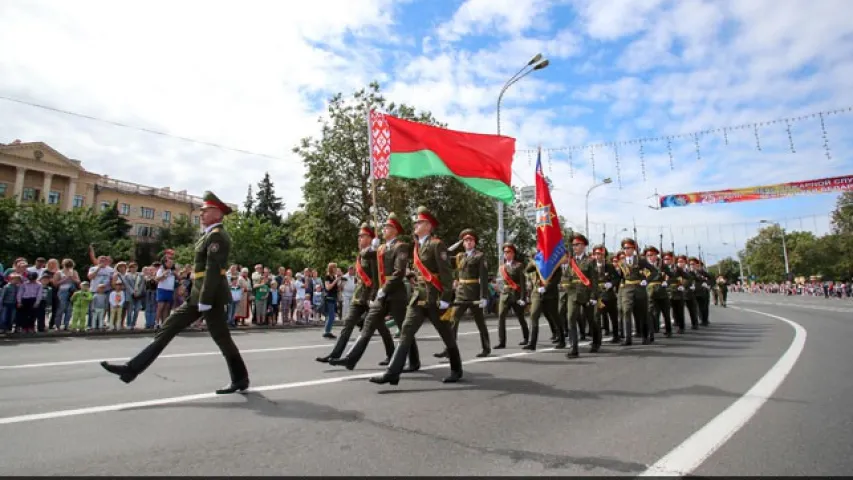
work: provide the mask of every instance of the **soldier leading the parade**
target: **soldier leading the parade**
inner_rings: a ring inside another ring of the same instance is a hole
[[[563,264],[564,271],[560,285],[560,318],[568,321],[568,331],[571,348],[567,355],[570,359],[578,357],[579,337],[578,326],[588,322],[592,337],[591,354],[599,351],[601,343],[601,330],[594,312],[594,308],[597,303],[597,272],[593,261],[585,252],[588,242],[587,238],[581,234],[574,234],[571,239],[572,254],[564,259]]]
[[[726,308],[727,304],[728,282],[725,276],[719,275],[716,280],[716,286],[715,293],[716,291],[715,305],[717,305],[719,299],[719,305],[724,308]]]
[[[454,338],[458,338],[458,328],[463,315],[470,308],[480,335],[482,351],[476,357],[487,357],[491,352],[489,333],[485,321],[484,312],[488,302],[489,292],[489,275],[484,253],[475,249],[478,239],[476,233],[473,229],[464,229],[459,236],[465,249],[454,257],[455,269],[458,273],[457,284],[455,291],[453,322],[453,328]],[[440,358],[447,356],[447,351],[435,355]]]
[[[356,285],[347,317],[332,352],[325,356],[316,358],[317,361],[327,363],[334,359],[339,359],[344,352],[354,329],[368,311],[370,302],[374,300],[379,288],[379,279],[377,261],[377,253],[372,247],[372,242],[376,238],[375,231],[366,223],[362,223],[358,235],[358,244],[359,252],[355,261]],[[394,341],[389,329],[382,323],[383,328],[377,328],[379,332],[386,350],[386,357],[390,358],[394,350]]]
[[[664,319],[664,327],[665,337],[672,337],[672,325],[670,313],[671,309],[668,291],[669,271],[668,267],[662,264],[658,256],[660,252],[655,246],[649,246],[645,248],[643,253],[647,260],[659,270],[649,276],[647,290],[649,301],[649,306],[648,313],[655,333],[658,333],[660,328],[660,316],[662,315]]]
[[[593,248],[593,257],[595,264],[598,294],[598,301],[595,310],[598,324],[605,333],[612,332],[611,344],[618,344],[620,340],[619,333],[618,300],[616,290],[620,280],[615,266],[607,261],[607,251],[605,245],[598,245]]]
[[[559,316],[559,293],[558,288],[562,275],[562,268],[555,268],[550,278],[543,279],[532,257],[525,271],[529,274],[532,287],[530,296],[531,306],[530,320],[531,324],[529,343],[522,348],[526,350],[536,350],[538,341],[539,323],[540,316],[544,314],[553,332],[552,340],[557,344],[555,348],[566,348],[565,336]]]
[[[644,345],[652,343],[654,339],[653,328],[648,315],[648,297],[646,288],[648,284],[647,277],[658,272],[657,269],[644,258],[636,254],[637,244],[632,238],[624,238],[621,243],[625,256],[621,260],[619,265],[623,275],[622,283],[620,287],[620,298],[624,314],[623,326],[625,337],[623,345],[632,345],[632,320],[636,321],[636,326]]]
[[[196,287],[192,289],[189,299],[171,313],[154,336],[154,341],[128,362],[122,365],[101,362],[102,367],[126,383],[130,383],[150,366],[176,335],[200,318],[204,319],[209,332],[225,359],[230,373],[231,383],[215,392],[219,394],[228,394],[246,390],[249,386],[249,375],[238,348],[231,337],[226,318],[226,307],[231,301],[231,293],[226,279],[227,261],[231,245],[231,241],[222,224],[223,217],[233,210],[210,191],[204,193],[201,211],[201,223],[205,231],[196,243],[193,276]]]
[[[397,385],[406,358],[415,340],[415,336],[425,319],[429,319],[445,344],[451,369],[450,375],[442,380],[446,383],[457,382],[462,376],[462,361],[450,321],[443,315],[450,306],[452,295],[452,275],[448,259],[447,248],[442,240],[432,235],[433,230],[437,227],[439,221],[424,207],[419,207],[415,221],[415,240],[413,255],[415,282],[406,312],[406,317],[401,330],[400,341],[384,374],[370,378],[371,382],[379,384],[391,383]]]
[[[529,337],[528,325],[525,320],[525,304],[527,282],[524,273],[524,265],[517,260],[517,249],[515,245],[508,242],[503,245],[503,262],[499,269],[503,284],[499,302],[498,315],[498,330],[499,344],[494,348],[501,349],[506,348],[506,319],[509,309],[513,311],[518,319],[522,330],[523,340],[519,345],[527,345]]]
[[[352,348],[343,358],[330,360],[329,365],[344,366],[350,370],[354,369],[367,347],[374,332],[378,330],[383,339],[391,335],[385,323],[385,317],[390,314],[398,328],[402,328],[406,312],[406,290],[405,286],[410,246],[397,238],[404,228],[392,211],[383,227],[384,243],[378,247],[376,254],[377,266],[378,288],[374,300],[369,303],[369,310],[362,331]],[[413,339],[408,351],[410,371],[417,371],[420,367],[420,359],[417,344]],[[390,360],[390,356],[379,364],[387,365]],[[377,246],[378,240],[374,238],[372,242],[373,246]]]

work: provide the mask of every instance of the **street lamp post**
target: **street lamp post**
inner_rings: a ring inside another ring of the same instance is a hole
[[[790,274],[788,254],[786,244],[785,234],[785,230],[779,223],[773,222],[766,220],[761,220],[760,223],[767,224],[771,224],[779,227],[781,232],[782,238],[782,243],[785,266],[786,279],[787,281]]]
[[[590,235],[589,230],[588,207],[588,202],[590,194],[595,188],[608,184],[612,183],[612,179],[608,177],[604,179],[601,183],[595,184],[591,187],[589,189],[586,194],[585,205],[585,234],[588,238]]]
[[[523,67],[505,83],[500,92],[497,101],[496,115],[497,123],[497,134],[501,135],[501,127],[500,114],[501,104],[504,94],[509,88],[520,80],[534,71],[546,68],[549,64],[549,60],[543,58],[542,53],[536,55]],[[504,241],[504,205],[502,201],[496,201],[498,221],[497,236],[497,251],[500,252]]]
[[[734,246],[736,250],[736,253],[739,266],[739,273],[740,277],[739,277],[742,284],[745,280],[744,275],[742,261],[739,250],[738,252],[736,243]],[[723,245],[730,245],[726,242],[723,242]]]

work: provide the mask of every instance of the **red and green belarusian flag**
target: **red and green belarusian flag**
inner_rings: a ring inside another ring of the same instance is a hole
[[[509,204],[515,199],[511,186],[511,168],[515,147],[515,139],[503,136],[470,133],[451,130],[402,119],[371,110],[370,119],[371,166],[374,178],[384,178],[388,176],[415,179],[431,176],[451,176],[476,191]]]

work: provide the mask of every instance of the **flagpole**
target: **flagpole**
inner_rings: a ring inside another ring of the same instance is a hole
[[[369,152],[370,177],[372,201],[373,205],[372,206],[373,226],[375,230],[378,230],[378,223],[377,218],[378,210],[375,172],[374,168],[373,139],[371,125],[371,109],[368,108],[366,119],[367,123],[368,146]]]

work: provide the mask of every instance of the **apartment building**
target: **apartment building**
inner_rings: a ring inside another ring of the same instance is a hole
[[[173,191],[168,187],[152,187],[115,179],[85,170],[80,161],[71,159],[42,142],[23,142],[17,140],[9,144],[0,144],[0,198],[15,197],[19,203],[42,201],[68,211],[76,208],[93,207],[99,210],[107,209],[116,201],[120,213],[127,218],[133,227],[130,234],[139,241],[151,240],[157,237],[160,229],[171,224],[178,216],[185,215],[197,226],[200,221],[201,197],[182,191]]]

